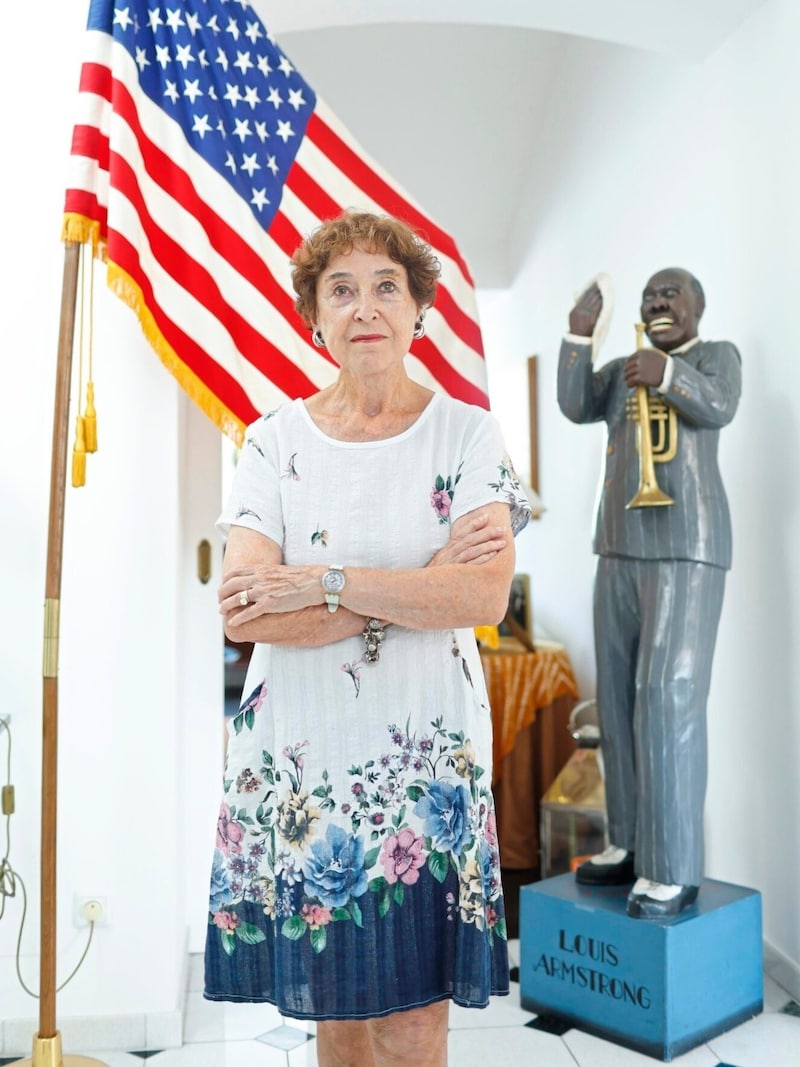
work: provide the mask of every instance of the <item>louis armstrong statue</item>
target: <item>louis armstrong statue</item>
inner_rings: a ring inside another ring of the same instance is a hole
[[[606,420],[608,435],[606,463],[594,541],[598,561],[594,597],[597,692],[605,766],[610,847],[577,868],[577,882],[587,885],[622,885],[633,882],[627,901],[627,914],[641,919],[673,916],[696,898],[703,874],[703,812],[707,775],[706,705],[726,571],[731,563],[731,530],[728,506],[717,463],[719,429],[733,418],[741,395],[741,357],[732,343],[700,341],[696,331],[706,303],[700,283],[686,270],[671,268],[657,272],[643,289],[641,316],[650,345],[595,369],[592,364],[607,283],[602,274],[578,299],[569,316],[569,331],[561,346],[558,374],[558,401],[563,414],[576,423]],[[629,506],[641,479],[637,440],[636,386],[645,386],[653,422],[674,438],[674,457],[658,464],[657,486],[675,502],[664,506]]]

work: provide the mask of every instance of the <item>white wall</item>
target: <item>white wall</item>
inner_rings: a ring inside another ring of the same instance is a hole
[[[736,341],[743,355],[744,395],[736,420],[721,434],[721,463],[734,517],[734,554],[717,648],[709,710],[711,758],[707,809],[708,875],[759,888],[764,894],[764,937],[793,963],[796,982],[800,973],[800,928],[794,887],[800,875],[800,681],[798,642],[800,611],[799,511],[800,365],[792,338],[797,333],[800,145],[794,133],[800,85],[792,44],[800,31],[800,8],[790,0],[772,0],[702,65],[682,64],[637,53],[617,54],[612,65],[598,48],[584,41],[564,82],[575,86],[571,99],[554,100],[551,129],[539,147],[553,174],[544,215],[511,294],[486,294],[482,304],[493,405],[508,426],[522,470],[526,465],[525,356],[540,354],[540,488],[548,513],[519,541],[519,568],[532,574],[535,615],[570,651],[584,696],[595,691],[590,599],[594,564],[590,544],[604,433],[601,427],[575,426],[560,415],[554,398],[558,343],[576,290],[600,269],[612,273],[617,287],[617,311],[602,358],[633,351],[640,290],[651,273],[668,265],[683,265],[697,274],[706,287],[707,307],[700,334]]]

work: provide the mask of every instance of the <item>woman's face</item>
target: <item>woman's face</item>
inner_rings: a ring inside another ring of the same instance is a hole
[[[419,309],[410,293],[406,268],[381,252],[369,252],[357,247],[348,253],[333,258],[316,282],[317,319],[314,325],[321,332],[327,349],[342,368],[357,374],[385,371],[402,361],[409,349]]]

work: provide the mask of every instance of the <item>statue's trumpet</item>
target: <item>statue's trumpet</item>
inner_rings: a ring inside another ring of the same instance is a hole
[[[644,385],[637,385],[636,390],[636,407],[637,437],[639,456],[639,485],[636,493],[626,506],[627,509],[652,506],[674,505],[674,499],[662,491],[657,483],[655,475],[655,459],[664,462],[674,457],[677,446],[677,421],[674,410],[670,408],[665,412],[663,402],[658,417],[659,433],[659,455],[655,458],[652,438],[651,423],[652,416],[648,388]],[[645,323],[635,323],[637,351],[644,346]],[[666,417],[668,424],[668,431],[666,436],[663,423]],[[665,436],[670,438],[665,444]]]

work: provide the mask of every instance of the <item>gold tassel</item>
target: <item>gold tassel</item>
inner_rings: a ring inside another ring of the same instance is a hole
[[[86,480],[86,455],[85,432],[84,420],[83,416],[79,415],[76,418],[76,433],[72,461],[72,487],[79,487],[85,486]]]
[[[94,386],[91,380],[87,382],[86,395],[86,400],[83,418],[84,422],[85,438],[85,449],[87,453],[95,453],[97,450],[97,426],[96,413],[94,403]]]
[[[94,282],[94,257],[90,255],[88,314],[88,373],[87,378],[86,401],[84,413],[85,437],[85,444],[87,453],[95,453],[97,449],[97,437],[96,414],[94,403],[93,362],[93,327],[94,323],[93,304]]]

